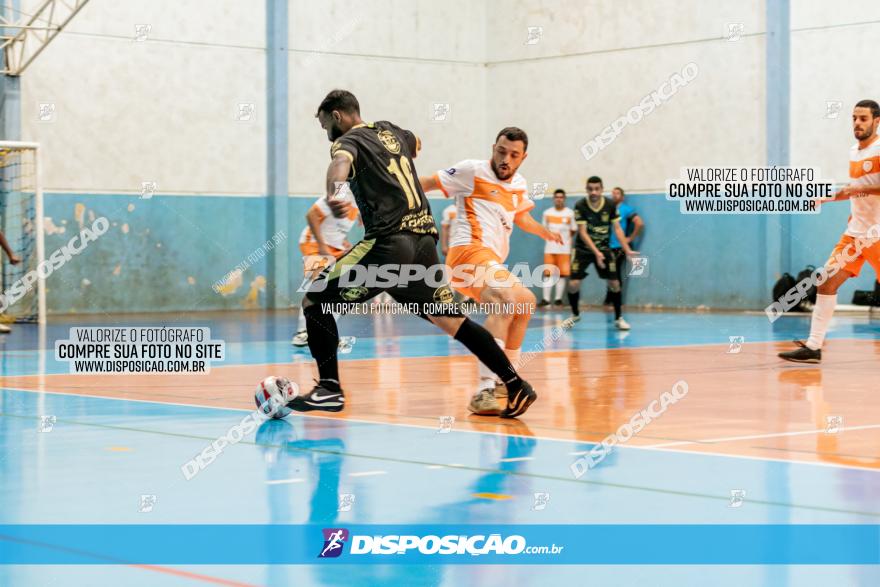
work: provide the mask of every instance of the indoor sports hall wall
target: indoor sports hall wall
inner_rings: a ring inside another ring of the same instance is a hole
[[[849,149],[854,143],[851,127],[852,106],[861,99],[869,98],[880,101],[880,68],[868,67],[847,70],[844,64],[861,63],[866,55],[876,54],[876,40],[880,34],[880,3],[862,0],[837,3],[834,10],[829,12],[827,3],[820,0],[792,2],[792,84],[791,165],[815,166],[839,181],[845,181],[848,171]],[[791,243],[793,269],[822,262],[838,240],[848,217],[849,203],[841,202],[829,206],[818,216],[792,216]],[[855,289],[872,289],[876,274],[866,265],[859,277],[846,283],[838,294],[840,302],[849,303]]]
[[[266,307],[267,243],[273,235],[267,222],[266,175],[266,27],[264,2],[91,1],[22,77],[22,138],[43,144],[48,252],[59,248],[92,219],[106,214],[112,225],[110,231],[48,280],[49,312],[191,311],[227,308]],[[289,8],[289,179],[291,228],[284,243],[293,251],[288,279],[297,286],[302,278],[297,242],[307,208],[322,190],[330,145],[314,118],[316,106],[331,87],[349,87],[361,98],[365,118],[389,118],[418,130],[427,148],[418,168],[432,169],[473,150],[484,138],[484,21],[482,4],[463,1],[446,2],[330,2],[317,11],[313,2],[291,1]],[[455,105],[443,120],[431,121],[435,102]],[[216,293],[211,286],[237,267],[245,267]],[[54,104],[51,120],[39,121],[40,104]],[[140,197],[144,181],[156,183],[155,195]],[[145,40],[135,41],[137,24],[149,26]],[[240,116],[241,103],[255,106],[251,116]],[[450,10],[458,16],[453,20],[444,17]]]
[[[626,302],[671,307],[764,308],[769,301],[772,282],[783,270],[795,274],[808,264],[822,264],[845,227],[849,203],[835,203],[817,216],[791,216],[788,223],[775,216],[684,216],[662,196],[666,180],[678,175],[679,166],[762,165],[766,162],[766,2],[715,1],[711,13],[699,1],[623,2],[557,2],[559,18],[546,18],[546,2],[520,0],[501,18],[487,18],[488,88],[520,87],[515,108],[506,109],[502,91],[488,94],[490,129],[512,123],[510,111],[531,136],[530,157],[521,170],[528,179],[582,193],[586,176],[602,176],[607,190],[618,184],[626,189],[648,228],[638,247],[649,257],[650,278],[630,280]],[[791,2],[791,165],[819,166],[831,178],[843,184],[848,174],[848,149],[853,143],[849,119],[852,105],[861,98],[880,99],[880,72],[868,66],[856,80],[845,73],[839,62],[864,60],[880,30],[880,6],[875,2],[847,2],[827,24],[827,2]],[[700,68],[695,79],[637,124],[627,125],[611,144],[586,161],[580,148],[691,60]],[[532,236],[515,241],[510,260],[539,263],[541,248]],[[848,304],[855,289],[871,289],[874,273],[868,269],[841,289],[840,301]],[[602,299],[605,286],[594,277],[585,283],[582,300]],[[842,101],[842,111],[836,119],[826,119],[826,101]],[[524,44],[527,27],[543,27],[539,43]],[[729,25],[742,24],[742,32],[728,40]]]
[[[792,217],[788,223],[761,216],[683,216],[659,194],[683,165],[763,165],[767,152],[765,2],[716,1],[710,14],[700,2],[512,0],[500,11],[480,2],[331,1],[320,4],[295,0],[289,3],[288,160],[290,280],[295,303],[301,270],[296,243],[306,210],[322,188],[329,143],[312,116],[327,89],[344,86],[359,95],[365,120],[389,118],[421,135],[424,148],[415,165],[423,175],[465,158],[486,157],[497,129],[515,123],[530,132],[530,156],[522,170],[527,179],[582,194],[585,177],[600,174],[607,186],[622,185],[649,227],[639,247],[650,259],[650,278],[630,281],[627,302],[671,307],[764,308],[774,275],[822,262],[842,229],[849,206],[837,203],[817,217]],[[187,311],[266,307],[267,248],[273,232],[267,219],[266,2],[92,0],[22,77],[22,139],[40,141],[44,152],[48,252],[59,248],[94,217],[107,215],[111,230],[48,280],[49,312]],[[792,2],[791,163],[826,167],[835,180],[845,179],[851,103],[879,88],[876,67],[857,80],[838,73],[837,60],[869,55],[880,18],[875,2],[851,3],[835,13],[835,24],[819,26],[820,1]],[[693,81],[587,161],[580,147],[691,61],[699,67]],[[542,244],[533,236],[517,235],[509,260],[541,263]],[[602,283],[590,278],[582,300],[601,298]],[[840,301],[848,301],[853,288],[870,288],[871,275],[844,288]],[[217,294],[211,286],[236,267],[244,267]],[[844,102],[838,118],[826,118],[826,101]],[[156,194],[142,198],[142,182],[156,182]],[[39,120],[40,104],[54,105],[49,120]],[[741,33],[728,41],[729,24],[742,23]],[[537,43],[529,39],[528,27],[542,27]],[[436,198],[432,203],[436,217],[448,203]],[[138,25],[148,25],[145,40],[135,40]],[[784,249],[790,252],[790,267],[780,266]],[[536,216],[550,201],[538,201]]]

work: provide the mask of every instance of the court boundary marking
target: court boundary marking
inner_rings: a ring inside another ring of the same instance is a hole
[[[691,455],[701,455],[728,458],[781,463],[791,465],[805,465],[880,473],[875,469],[866,466],[806,461],[747,455],[736,455],[710,451],[696,451],[671,448],[628,445],[616,445],[616,448],[632,450],[644,450]],[[108,397],[88,394],[33,390],[0,386],[0,390],[5,390],[37,394],[48,394],[62,396],[72,396],[163,405],[172,405],[181,407],[210,409],[250,413],[256,410],[219,406],[210,406],[129,398]],[[354,422],[360,424],[395,426],[435,431],[438,427],[402,422],[380,422],[364,419],[347,417],[343,418],[311,414],[298,414],[298,417],[347,422]],[[505,432],[459,429],[455,431],[476,434],[485,434],[497,436],[518,436],[552,442],[590,445],[594,447],[601,443],[576,440],[568,440],[535,435],[526,435]]]
[[[442,464],[382,455],[374,455],[310,448],[293,447],[300,453],[316,453],[396,463],[396,464],[429,466],[440,469],[444,468],[465,470],[475,472],[542,479],[566,483],[581,484],[628,490],[722,501],[727,501],[729,497],[680,490],[634,485],[605,481],[584,480],[540,473],[534,473],[459,464]],[[190,434],[86,422],[71,420],[60,420],[74,425],[113,430],[119,430],[198,440],[211,440],[211,437]],[[861,516],[880,517],[880,511],[876,512],[852,510],[815,505],[806,505],[751,499],[750,502],[770,507],[781,507]],[[243,440],[236,444],[281,448],[284,446]],[[0,414],[5,417],[25,419],[33,419],[33,416],[10,414]]]

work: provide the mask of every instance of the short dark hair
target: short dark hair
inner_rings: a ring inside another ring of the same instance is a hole
[[[619,190],[620,191],[622,196],[624,196],[626,195],[624,189],[618,186],[616,186],[612,189],[617,190]]]
[[[335,110],[346,113],[351,113],[360,114],[359,102],[356,97],[350,91],[339,89],[334,89],[324,98],[318,108],[316,115],[322,112],[329,113]]]
[[[866,99],[858,102],[855,106],[855,108],[869,108],[872,113],[872,117],[875,118],[880,117],[880,104],[874,100]]]
[[[587,181],[587,184],[596,183],[603,184],[603,183],[602,179],[598,176],[593,175],[595,176],[590,176]]]
[[[499,138],[503,136],[511,141],[522,141],[524,144],[524,153],[528,148],[528,137],[525,131],[517,127],[511,127],[504,127],[497,135],[495,140],[496,144]]]
[[[556,189],[553,194],[555,196],[554,197],[558,194],[562,194],[564,198],[567,195],[564,189],[558,188],[560,189]]]

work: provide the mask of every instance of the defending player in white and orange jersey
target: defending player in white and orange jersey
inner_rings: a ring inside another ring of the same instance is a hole
[[[527,157],[528,137],[524,131],[515,127],[507,127],[498,132],[490,160],[464,160],[452,167],[419,179],[424,191],[439,190],[447,197],[454,198],[457,214],[452,227],[446,264],[453,269],[452,287],[475,300],[495,305],[505,311],[490,313],[484,325],[504,349],[512,364],[517,365],[527,325],[535,306],[535,295],[503,267],[509,248],[509,241],[514,223],[524,231],[558,243],[562,238],[533,219],[529,212],[535,205],[529,198],[526,180],[516,171]],[[495,396],[496,384],[494,373],[481,363],[479,367],[480,379],[479,389],[470,402],[469,409],[477,415],[497,415],[502,410]],[[455,275],[467,275],[476,279],[473,283],[463,284]]]
[[[448,254],[451,230],[452,230],[452,223],[455,219],[457,215],[457,212],[455,204],[451,204],[442,211],[440,238],[441,253],[445,258]]]
[[[813,310],[809,337],[806,342],[796,341],[798,348],[791,351],[781,352],[779,356],[788,361],[804,363],[821,363],[821,351],[829,324],[836,306],[838,289],[847,279],[858,275],[866,260],[880,275],[880,184],[880,138],[877,133],[880,122],[880,106],[875,100],[862,100],[855,105],[852,118],[853,132],[857,143],[851,148],[849,173],[851,182],[837,193],[833,201],[851,200],[851,213],[846,230],[834,249],[826,266],[828,278],[817,287],[817,299]],[[833,265],[840,266],[841,259],[845,262],[835,274],[828,269]]]
[[[313,279],[334,259],[338,259],[352,247],[346,237],[359,218],[359,213],[350,192],[342,196],[349,200],[351,204],[344,216],[338,218],[332,213],[325,197],[318,198],[308,211],[306,215],[307,226],[301,232],[299,244],[303,259],[304,278]],[[303,347],[308,344],[305,316],[301,310],[298,322],[297,331],[292,340],[294,346]]]
[[[555,285],[555,297],[551,298],[551,294],[554,286],[549,280],[550,272],[545,270],[542,301],[538,305],[542,307],[550,304],[552,298],[558,306],[564,304],[563,295],[565,291],[566,279],[570,276],[572,237],[578,230],[574,215],[574,211],[566,206],[566,194],[564,190],[558,188],[553,195],[553,207],[545,210],[542,215],[542,224],[549,230],[558,234],[561,239],[561,243],[549,241],[545,243],[544,256],[544,264],[557,267],[559,271],[559,278]]]

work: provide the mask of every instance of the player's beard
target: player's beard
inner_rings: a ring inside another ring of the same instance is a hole
[[[869,127],[860,133],[859,129],[854,129],[854,135],[857,140],[862,141],[869,139],[875,132],[874,127]]]
[[[498,179],[505,181],[511,178],[515,172],[515,171],[511,166],[507,165],[507,172],[502,172],[496,164],[494,160],[491,160],[491,165],[493,172]]]
[[[338,139],[343,136],[344,132],[339,128],[337,124],[334,123],[328,130],[328,135],[330,142],[334,142]]]

